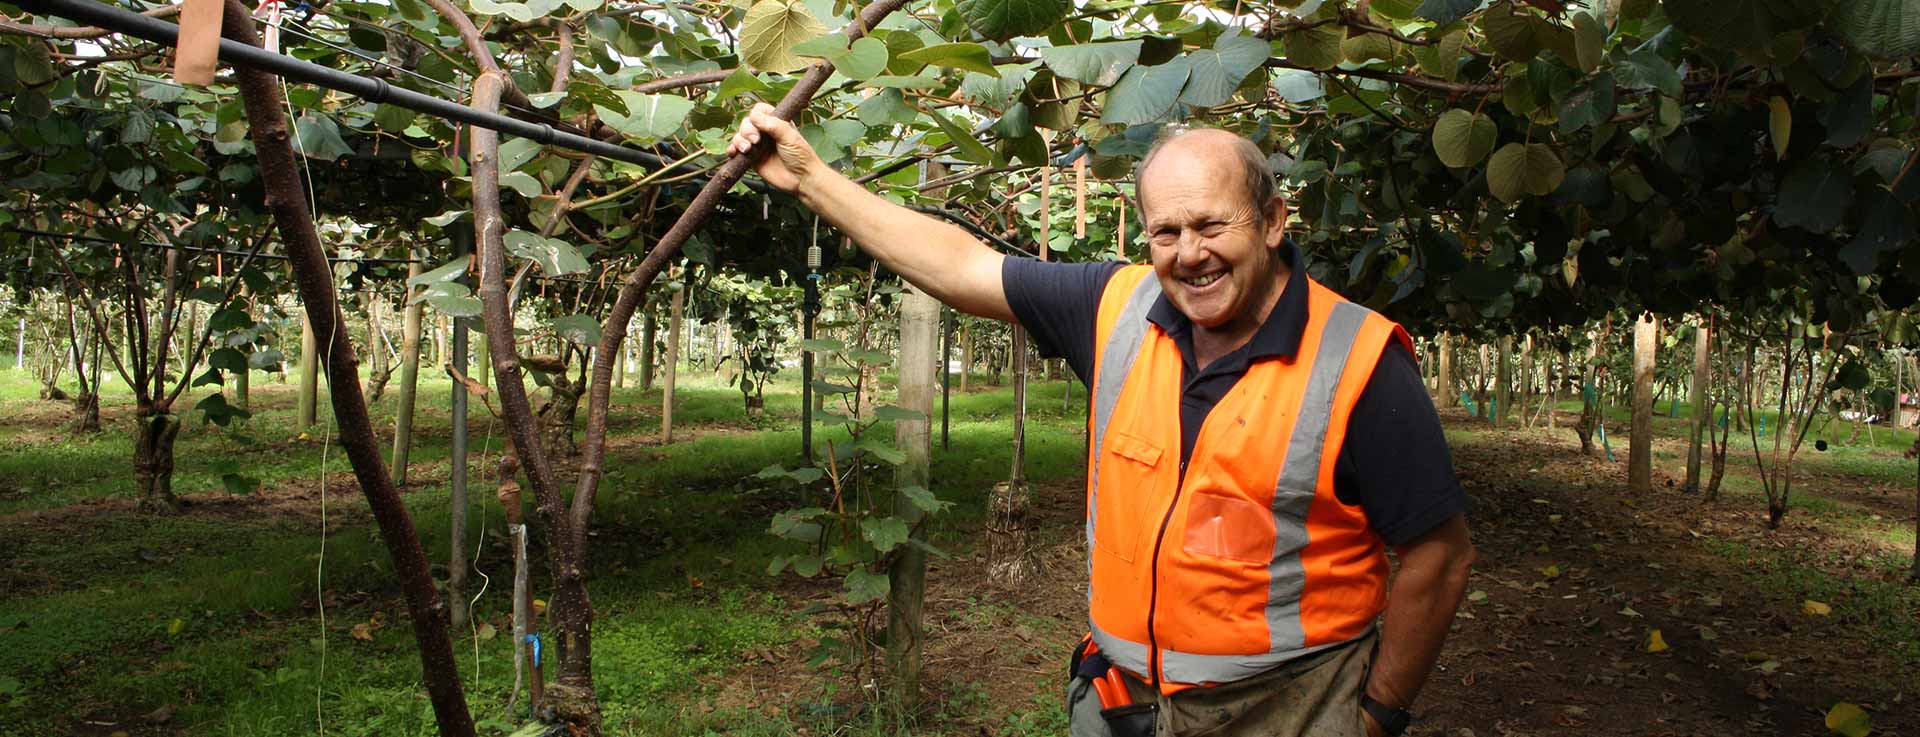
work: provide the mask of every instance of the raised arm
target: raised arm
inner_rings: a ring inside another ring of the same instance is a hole
[[[757,104],[741,124],[728,149],[728,154],[754,156],[756,171],[773,187],[797,195],[806,206],[851,238],[882,265],[939,300],[966,313],[1008,321],[1015,319],[1002,287],[1001,272],[1003,257],[958,227],[884,200],[825,164],[792,124],[775,116],[772,105]],[[772,139],[771,151],[754,147],[765,139]]]

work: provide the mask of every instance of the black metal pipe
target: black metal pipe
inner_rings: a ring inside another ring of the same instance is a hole
[[[552,125],[524,121],[503,115],[482,113],[465,105],[394,86],[385,81],[334,69],[226,39],[220,39],[219,58],[226,63],[261,70],[291,80],[345,92],[376,103],[387,103],[457,122],[479,126],[553,146],[567,148],[619,161],[656,168],[669,162],[655,154],[557,130]],[[178,45],[178,25],[91,0],[18,0],[18,5],[36,14],[56,16],[171,47]]]

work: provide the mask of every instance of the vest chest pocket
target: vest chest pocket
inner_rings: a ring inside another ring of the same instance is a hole
[[[1095,491],[1095,519],[1094,540],[1098,548],[1127,562],[1135,561],[1145,525],[1149,524],[1155,507],[1153,495],[1156,480],[1161,473],[1163,451],[1159,445],[1134,435],[1114,430],[1100,461],[1098,487]]]

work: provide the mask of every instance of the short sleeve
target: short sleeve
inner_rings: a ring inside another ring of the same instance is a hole
[[[1044,262],[1029,258],[1009,257],[1003,260],[1002,278],[1005,295],[1015,316],[1027,330],[1040,354],[1050,358],[1063,358],[1085,385],[1091,372],[1099,301],[1108,282],[1125,264],[1121,262],[1070,263]]]
[[[1340,502],[1362,506],[1373,529],[1390,545],[1405,545],[1468,508],[1466,496],[1455,471],[1442,426],[1413,357],[1401,342],[1390,341],[1350,415],[1346,436],[1335,470],[1335,493]]]

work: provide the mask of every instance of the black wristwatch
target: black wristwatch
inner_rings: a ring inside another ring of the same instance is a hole
[[[1361,696],[1361,706],[1382,728],[1386,737],[1396,737],[1404,733],[1413,720],[1413,716],[1411,712],[1403,708],[1394,707],[1375,700],[1363,692]]]

